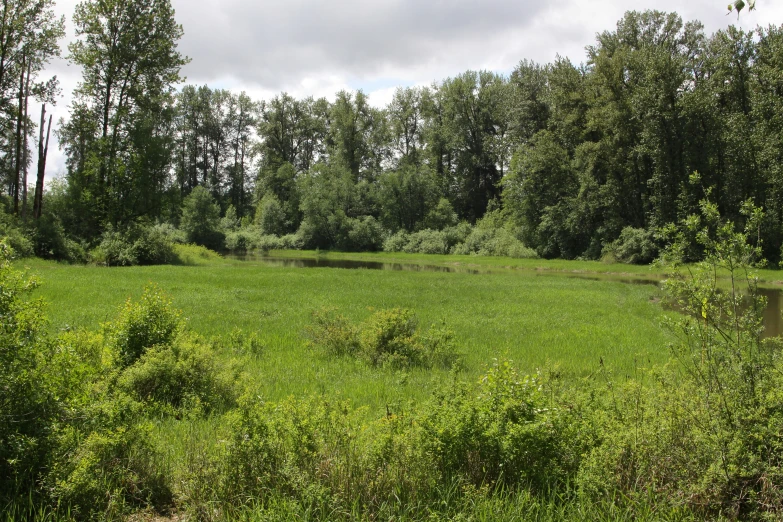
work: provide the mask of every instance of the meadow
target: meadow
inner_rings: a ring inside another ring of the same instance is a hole
[[[356,323],[365,319],[375,310],[403,308],[413,310],[422,328],[436,324],[452,330],[462,359],[462,372],[469,380],[479,375],[498,358],[509,359],[526,372],[546,371],[573,378],[590,377],[603,366],[623,375],[632,375],[637,367],[663,363],[669,358],[670,335],[661,325],[660,290],[648,281],[651,269],[625,265],[537,260],[520,270],[518,260],[451,256],[362,255],[328,254],[328,259],[349,259],[451,267],[468,267],[479,273],[319,268],[292,268],[268,266],[261,261],[192,256],[189,265],[109,268],[27,260],[23,263],[43,281],[38,293],[47,303],[51,329],[76,328],[94,329],[113,319],[125,299],[137,299],[151,282],[170,296],[187,321],[188,328],[206,338],[257,335],[261,348],[244,369],[259,394],[271,400],[316,394],[342,397],[379,412],[388,405],[427,398],[450,373],[443,369],[391,372],[370,367],[353,359],[329,357],[307,346],[307,328],[314,312],[332,307]],[[621,282],[604,274],[624,274]],[[277,255],[290,257],[288,251]]]

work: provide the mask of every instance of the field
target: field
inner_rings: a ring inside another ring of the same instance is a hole
[[[317,394],[336,395],[370,407],[370,412],[382,411],[386,405],[426,398],[448,374],[445,370],[414,370],[399,372],[371,368],[354,360],[329,358],[307,347],[306,328],[312,321],[312,312],[334,307],[353,321],[362,321],[375,310],[401,307],[413,310],[423,328],[433,324],[444,324],[453,331],[464,362],[464,372],[470,379],[482,373],[497,358],[508,358],[525,371],[558,371],[566,377],[588,377],[598,370],[601,361],[619,374],[631,375],[636,367],[667,361],[670,335],[661,327],[660,289],[651,284],[628,284],[634,277],[651,278],[649,268],[594,263],[529,261],[525,270],[501,268],[520,263],[515,260],[468,257],[361,255],[350,258],[410,264],[469,267],[482,273],[271,267],[260,262],[194,257],[189,266],[112,268],[67,265],[34,260],[24,262],[43,280],[38,295],[47,300],[52,329],[70,327],[94,329],[112,318],[126,298],[138,298],[147,284],[154,283],[172,297],[175,306],[182,310],[192,330],[208,338],[216,336],[228,337],[233,331],[257,332],[264,349],[245,369],[259,394],[270,400]],[[622,274],[623,283],[598,272]],[[331,254],[330,260],[347,256]]]

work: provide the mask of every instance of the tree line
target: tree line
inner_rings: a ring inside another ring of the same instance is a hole
[[[108,230],[122,229],[142,219],[179,225],[198,199],[235,225],[265,235],[297,235],[299,247],[377,249],[393,234],[438,230],[464,222],[472,225],[489,220],[544,257],[598,258],[619,242],[657,243],[662,229],[698,213],[701,201],[711,199],[723,215],[741,226],[747,221],[743,211],[748,201],[766,210],[756,236],[769,260],[778,260],[783,239],[783,142],[783,28],[774,26],[748,31],[731,27],[708,36],[699,22],[684,22],[675,12],[627,12],[614,29],[598,34],[581,65],[561,56],[548,65],[522,60],[509,75],[472,70],[425,87],[399,88],[385,108],[373,107],[364,92],[339,91],[333,100],[293,97],[283,92],[270,100],[252,100],[247,94],[189,84],[177,90],[181,67],[189,61],[176,50],[182,32],[168,0],[88,0],[78,5],[74,18],[78,39],[69,46],[69,60],[83,68],[84,77],[75,91],[69,117],[57,131],[67,158],[66,182],[50,194],[56,218],[72,238],[92,243]],[[16,214],[20,180],[17,148],[27,150],[10,123],[22,121],[28,133],[34,129],[19,103],[7,102],[6,149],[0,169]],[[19,85],[8,83],[8,101]],[[21,78],[19,65],[9,77]],[[345,239],[370,235],[372,240]]]

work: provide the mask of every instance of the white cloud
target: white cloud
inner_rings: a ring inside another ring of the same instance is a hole
[[[426,85],[472,68],[508,72],[523,58],[545,63],[560,55],[578,63],[585,60],[584,47],[594,42],[596,33],[613,29],[626,10],[656,9],[679,12],[684,20],[701,19],[708,34],[734,23],[746,28],[783,22],[783,3],[776,0],[758,0],[756,12],[725,16],[725,0],[563,0],[555,3],[536,0],[371,0],[339,0],[333,3],[314,0],[263,1],[229,0],[172,0],[185,33],[179,49],[193,60],[182,70],[188,82],[244,91],[256,99],[267,99],[284,90],[297,97],[311,96],[333,99],[337,90],[362,88],[376,107],[389,102],[396,86]],[[61,79],[65,94],[54,114],[67,118],[67,103],[79,77],[79,70],[59,59],[49,69]],[[48,175],[64,171],[64,157],[55,144],[50,148]],[[74,37],[70,18],[77,0],[58,0],[56,10],[68,17],[69,38]]]

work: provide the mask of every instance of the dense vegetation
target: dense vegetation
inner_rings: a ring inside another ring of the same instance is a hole
[[[547,65],[522,61],[509,76],[473,70],[423,88],[399,89],[386,108],[371,107],[364,92],[339,92],[333,101],[280,95],[266,101],[206,86],[178,86],[186,59],[176,48],[182,34],[169,0],[84,0],[76,6],[69,60],[83,71],[67,119],[56,131],[67,156],[67,176],[43,188],[49,129],[43,105],[38,133],[38,173],[32,199],[28,193],[33,123],[28,101],[53,102],[59,83],[40,78],[64,31],[64,21],[53,16],[53,0],[7,0],[0,8],[0,177],[4,188],[0,216],[0,520],[294,520],[586,520],[774,520],[783,517],[783,339],[764,337],[756,267],[780,261],[783,237],[783,28],[772,26],[749,33],[733,27],[707,36],[699,23],[656,11],[631,12],[590,46],[583,66],[562,57]],[[429,254],[598,259],[643,264],[659,259],[666,276],[663,314],[651,290],[505,273],[495,281],[466,274],[347,274],[274,272],[226,264],[213,250],[269,250],[282,248]],[[36,278],[14,260],[30,256],[109,266],[180,264],[176,267],[106,268],[31,262],[61,283],[49,294],[58,309],[47,313]],[[740,13],[746,4],[737,0],[728,9]]]
[[[616,375],[603,358],[585,380],[550,367],[526,374],[505,358],[486,366],[480,377],[459,371],[470,357],[448,323],[424,328],[409,308],[372,309],[360,323],[336,311],[317,308],[297,347],[271,351],[263,334],[238,330],[210,339],[193,331],[160,288],[150,285],[138,299],[128,300],[102,328],[48,329],[41,301],[29,297],[37,282],[8,262],[13,252],[3,242],[0,266],[2,388],[0,447],[2,505],[8,520],[30,517],[39,520],[120,519],[171,514],[207,520],[304,518],[326,520],[393,519],[426,520],[460,517],[479,520],[646,519],[773,519],[781,516],[781,339],[762,339],[762,301],[751,269],[761,250],[747,244],[763,214],[753,210],[744,234],[734,232],[735,224],[719,220],[716,205],[704,202],[701,214],[678,232],[662,260],[671,272],[664,295],[682,314],[669,314],[672,360],[665,366],[638,361]],[[400,400],[367,410],[334,390],[270,399],[261,381],[280,379],[281,373],[258,372],[259,362],[291,354],[299,351],[300,364],[283,363],[306,374],[315,357],[319,368],[364,369],[373,384],[420,379],[433,371],[430,397],[415,401]],[[693,236],[707,253],[703,263],[681,266]],[[119,278],[129,270],[39,265],[56,271],[88,270]],[[460,284],[467,290],[472,284],[467,273]],[[312,288],[317,272],[303,285]],[[459,274],[432,274],[445,279]]]
[[[82,2],[73,16],[78,38],[69,48],[68,58],[83,69],[83,80],[76,89],[69,119],[57,131],[67,156],[67,177],[47,191],[41,219],[30,220],[26,192],[28,135],[36,127],[27,115],[27,99],[52,91],[4,80],[4,110],[17,129],[4,134],[1,175],[9,194],[1,227],[15,230],[17,252],[111,264],[162,263],[170,257],[158,247],[148,256],[134,244],[156,237],[232,250],[290,248],[478,254],[598,259],[606,255],[626,262],[647,263],[658,254],[661,229],[698,212],[698,202],[709,195],[724,216],[744,226],[743,205],[749,201],[766,210],[756,236],[769,262],[778,263],[783,242],[782,113],[783,29],[773,26],[748,32],[732,27],[707,36],[698,22],[684,22],[675,13],[628,12],[613,31],[600,33],[580,66],[563,57],[548,65],[521,61],[509,76],[472,70],[424,88],[399,88],[387,108],[371,107],[364,92],[338,92],[334,99],[295,99],[284,93],[265,101],[207,86],[186,85],[177,91],[180,67],[188,61],[175,48],[182,34],[168,0],[133,2]],[[9,63],[8,77],[29,81],[57,51],[55,43],[64,26],[52,17],[50,0],[28,15],[34,28],[9,27],[19,39],[41,40],[34,62],[17,57]],[[695,260],[703,254],[695,240],[688,254]],[[15,0],[3,9],[26,5],[29,0]],[[157,224],[157,232],[140,232]]]

